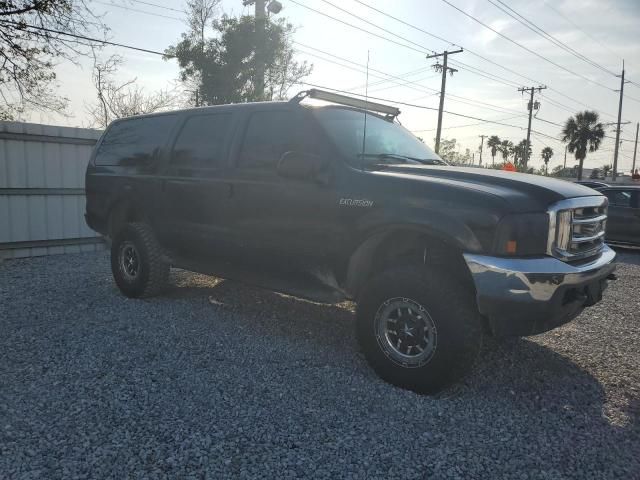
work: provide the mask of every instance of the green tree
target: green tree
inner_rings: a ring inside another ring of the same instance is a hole
[[[492,165],[496,164],[495,163],[495,157],[498,151],[499,151],[499,147],[501,143],[501,141],[499,137],[494,135],[494,136],[489,137],[487,141],[487,145],[490,149],[491,154],[492,158]]]
[[[440,149],[439,156],[451,164],[458,165],[467,165],[471,163],[472,159],[472,155],[469,149],[465,149],[464,153],[459,153],[460,146],[455,138],[451,139],[442,138],[440,144]]]
[[[502,155],[505,163],[508,161],[509,157],[513,152],[514,150],[514,146],[512,142],[508,140],[503,140],[498,148]]]
[[[545,165],[545,174],[548,175],[548,164],[554,153],[551,147],[546,146],[546,147],[542,149],[541,154],[541,156]]]
[[[91,54],[91,49],[100,46],[96,43],[55,33],[57,31],[83,36],[96,37],[105,35],[107,30],[100,17],[94,15],[89,7],[89,0],[9,0],[0,2],[0,119],[9,119],[17,117],[26,110],[54,111],[59,112],[66,107],[68,100],[56,94],[56,75],[54,69],[57,61],[63,60],[73,62],[77,61],[78,56]]]
[[[180,68],[180,77],[183,82],[196,80],[200,102],[208,105],[279,99],[284,99],[290,87],[297,83],[311,72],[312,66],[304,62],[300,63],[294,60],[294,52],[291,38],[294,28],[283,19],[275,21],[269,20],[265,21],[265,35],[263,39],[257,39],[255,32],[255,18],[251,16],[231,17],[226,15],[213,22],[213,37],[204,38],[192,32],[183,34],[180,42],[166,50],[167,57],[176,57]],[[257,41],[262,42],[262,54],[266,63],[265,76],[265,98],[259,98],[255,90],[256,63],[255,54]]]
[[[568,151],[575,154],[575,158],[579,161],[578,170],[578,180],[582,180],[583,167],[587,152],[593,152],[597,151],[605,134],[603,126],[599,121],[598,112],[585,110],[576,114],[575,117],[570,117],[566,122],[562,132],[562,141],[568,144]]]

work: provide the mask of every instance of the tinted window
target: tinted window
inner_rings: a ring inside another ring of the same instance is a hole
[[[249,120],[238,162],[239,167],[250,168],[274,168],[284,152],[301,149],[300,118],[295,112],[285,111],[265,111],[253,113]]]
[[[414,158],[423,161],[424,163],[445,164],[433,151],[402,126],[370,114],[366,117],[366,137],[365,150],[366,156],[375,161],[380,161],[376,156],[385,155],[396,155]],[[363,145],[363,138],[365,134],[365,115],[363,111],[340,108],[319,108],[314,110],[314,115],[342,153],[351,160],[362,157]]]
[[[199,115],[188,118],[182,128],[174,145],[171,161],[174,164],[205,167],[218,165],[222,163],[226,144],[226,137],[230,126],[231,114],[213,114],[209,115]]]
[[[608,197],[610,206],[614,206],[631,207],[631,203],[632,195],[630,191],[616,190],[610,190],[608,191],[602,192]]]
[[[111,125],[108,129],[96,155],[96,165],[134,165],[147,163],[153,161],[158,151],[164,144],[175,121],[176,115],[164,115],[153,117],[135,118],[119,121]]]

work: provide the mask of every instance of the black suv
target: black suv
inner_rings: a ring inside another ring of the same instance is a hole
[[[420,392],[433,393],[465,373],[476,357],[484,335],[529,335],[543,332],[573,319],[587,306],[598,302],[614,267],[615,254],[603,243],[608,199],[590,188],[544,177],[491,170],[449,167],[433,152],[394,120],[399,112],[396,108],[312,89],[289,101],[216,106],[122,119],[111,123],[97,144],[86,173],[87,225],[112,239],[111,264],[116,284],[129,297],[153,296],[163,289],[171,266],[235,279],[314,301],[330,303],[351,299],[357,303],[357,337],[370,364],[386,381]],[[334,103],[323,107],[304,100],[308,96]]]

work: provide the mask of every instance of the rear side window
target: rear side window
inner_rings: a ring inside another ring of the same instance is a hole
[[[214,114],[193,116],[187,119],[180,132],[174,145],[171,160],[172,164],[183,166],[206,167],[214,167],[222,164],[224,155],[227,135],[229,131],[231,120],[231,114]]]
[[[301,119],[296,112],[277,110],[272,111],[260,111],[252,114],[248,123],[238,162],[239,168],[275,168],[283,153],[301,148],[300,127]]]
[[[130,165],[148,164],[154,160],[158,151],[164,144],[176,119],[176,115],[162,115],[154,117],[134,118],[116,122],[109,127],[96,154],[95,165],[119,165],[123,166]]]

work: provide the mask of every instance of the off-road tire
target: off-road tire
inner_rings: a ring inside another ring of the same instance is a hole
[[[140,298],[158,295],[166,288],[170,266],[165,255],[150,226],[144,223],[135,222],[126,224],[114,237],[111,247],[111,268],[114,279],[121,292],[126,296],[132,298]],[[139,268],[135,276],[125,274],[121,261],[122,249],[133,246],[138,258]]]
[[[397,386],[423,394],[433,394],[459,379],[470,369],[482,346],[483,330],[472,289],[462,284],[459,276],[453,276],[439,270],[427,270],[428,267],[403,267],[385,271],[372,278],[364,288],[357,301],[357,338],[367,360],[381,378]],[[378,329],[380,313],[390,300],[399,298],[412,301],[423,307],[436,331],[435,349],[417,365],[403,365],[389,354],[390,348]]]

